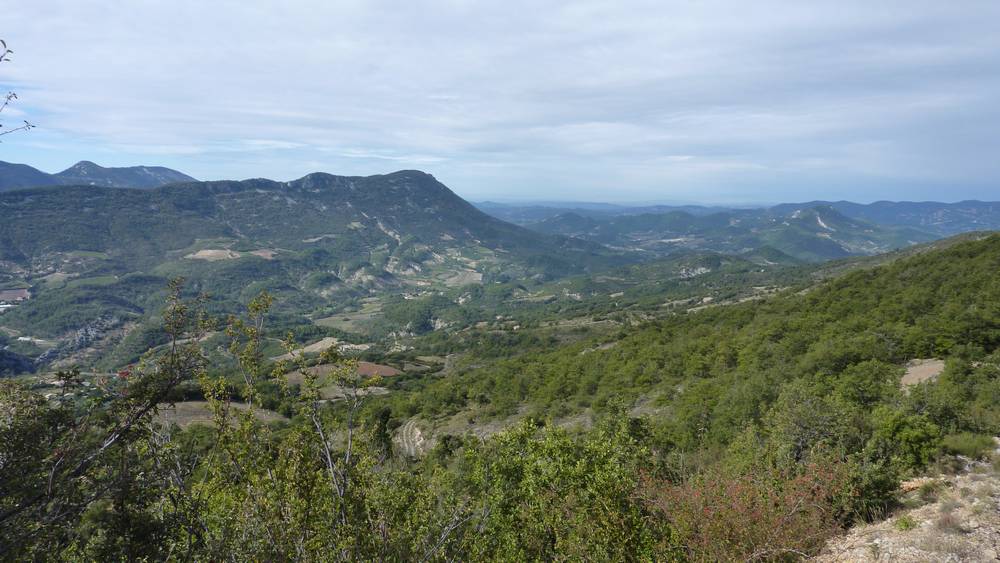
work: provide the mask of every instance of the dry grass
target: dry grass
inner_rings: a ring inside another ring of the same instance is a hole
[[[230,260],[239,258],[241,254],[228,249],[203,249],[194,253],[184,256],[184,258],[198,260],[213,261]]]
[[[946,514],[951,513],[964,505],[961,502],[953,498],[949,498],[941,501],[939,505],[939,511]]]
[[[942,557],[938,560],[963,561],[969,561],[976,553],[975,548],[970,544],[962,540],[962,538],[946,532],[942,533],[936,531],[925,535],[918,543],[918,547],[923,551],[936,554]]]
[[[953,511],[943,512],[935,521],[934,526],[936,529],[946,533],[959,534],[966,533],[967,530],[963,524],[962,518]]]
[[[213,417],[207,401],[185,401],[170,405],[161,405],[158,417],[164,423],[175,423],[184,428],[193,424],[200,424],[213,425]],[[255,408],[254,412],[259,421],[267,423],[286,420],[281,414],[267,410]],[[230,407],[240,410],[244,410],[248,408],[247,404],[233,402]]]
[[[945,475],[956,475],[967,469],[967,461],[956,456],[948,455],[943,456],[934,463],[934,469],[938,472]]]
[[[314,343],[313,343],[291,353],[287,353],[274,357],[270,359],[277,361],[286,360],[290,360],[302,354],[319,354],[331,347],[337,346],[339,341],[333,337],[326,337]]]
[[[261,249],[259,250],[255,250],[250,252],[251,255],[257,256],[267,260],[272,260],[276,256],[277,252],[273,250],[267,249]]]

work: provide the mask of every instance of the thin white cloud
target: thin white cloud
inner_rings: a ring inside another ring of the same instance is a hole
[[[4,143],[0,158],[56,169],[99,152],[108,164],[132,164],[152,158],[205,179],[253,177],[294,178],[317,169],[344,174],[381,173],[396,167],[422,167],[468,197],[528,197],[543,192],[574,199],[788,199],[837,196],[873,199],[906,197],[923,181],[925,191],[949,184],[955,197],[980,197],[1000,179],[1000,134],[993,125],[1000,116],[1000,4],[990,0],[952,4],[922,0],[786,2],[676,1],[477,2],[301,1],[138,2],[83,0],[49,0],[5,6],[3,35],[19,56],[0,68],[0,82],[23,93],[18,109],[41,121],[29,144]]]

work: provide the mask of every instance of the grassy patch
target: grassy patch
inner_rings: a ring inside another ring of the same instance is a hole
[[[362,308],[357,311],[340,313],[328,317],[315,320],[316,325],[332,328],[346,332],[351,332],[355,333],[364,332],[369,322],[381,312],[381,303],[377,302],[369,302],[363,304]]]
[[[992,437],[987,435],[964,432],[963,433],[953,434],[944,437],[942,445],[946,452],[955,455],[962,455],[974,459],[985,459],[990,453],[996,449],[996,445]]]
[[[66,282],[65,287],[69,288],[82,287],[100,287],[109,286],[115,284],[119,279],[115,276],[110,275],[106,276],[102,276],[77,279]]]
[[[967,560],[974,555],[975,550],[970,543],[947,532],[936,531],[935,533],[929,534],[919,542],[918,547],[924,551],[939,554],[942,560],[962,561]]]
[[[67,256],[78,258],[104,259],[108,259],[108,254],[104,252],[92,251],[78,250],[74,250],[66,253]]]

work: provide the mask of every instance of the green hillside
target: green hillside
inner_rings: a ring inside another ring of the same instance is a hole
[[[833,382],[850,367],[870,360],[898,366],[910,359],[993,352],[1000,342],[1000,279],[995,275],[1000,267],[1000,236],[960,243],[941,250],[927,251],[880,267],[852,271],[807,291],[669,317],[607,342],[611,346],[582,354],[591,344],[585,343],[542,354],[526,356],[434,382],[425,407],[430,414],[480,406],[498,416],[508,415],[523,401],[541,412],[570,412],[606,403],[610,396],[646,397],[667,410],[664,420],[685,444],[700,443],[700,438],[686,434],[685,419],[676,415],[706,394],[714,396],[703,415],[724,429],[710,434],[723,442],[778,395],[779,387],[798,378]],[[435,396],[453,397],[451,404],[435,404]],[[754,405],[750,410],[739,412],[737,405]],[[735,411],[740,413],[736,421],[726,418]],[[687,392],[699,388],[698,396]]]

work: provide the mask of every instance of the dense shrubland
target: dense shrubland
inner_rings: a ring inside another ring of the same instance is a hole
[[[385,397],[368,397],[362,390],[384,382],[362,378],[330,351],[322,359],[344,366],[331,376],[349,398],[331,405],[318,400],[321,382],[306,365],[273,365],[261,351],[269,298],[254,299],[247,317],[228,321],[229,368],[217,369],[185,336],[211,328],[199,321],[198,307],[174,296],[165,311],[166,346],[101,389],[89,402],[56,399],[50,404],[14,381],[0,381],[0,548],[6,559],[133,560],[149,559],[322,560],[545,560],[556,559],[647,560],[787,560],[814,553],[825,540],[856,521],[880,517],[893,505],[899,479],[919,472],[944,452],[983,456],[987,437],[1000,431],[1000,236],[837,277],[809,291],[670,317],[597,342],[581,342],[547,352],[530,352],[511,359],[487,350],[478,366],[444,376],[429,376]],[[525,412],[529,415],[485,441],[469,435],[440,436],[434,449],[418,461],[402,457],[392,449],[391,429],[415,413],[429,418],[467,411],[487,420]],[[155,423],[154,406],[175,393],[181,380],[193,381],[214,412],[215,427],[165,428]],[[903,362],[926,356],[949,360],[938,380],[900,389]],[[254,417],[253,409],[279,400],[291,421],[266,426]],[[594,415],[589,429],[562,426],[559,419],[583,412]],[[307,374],[301,386],[286,386],[283,374],[294,368]],[[254,408],[234,409],[233,397]],[[73,389],[74,373],[68,372],[65,389]]]

